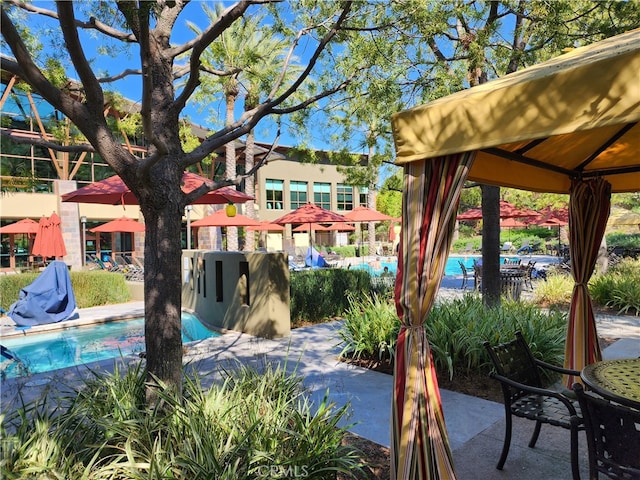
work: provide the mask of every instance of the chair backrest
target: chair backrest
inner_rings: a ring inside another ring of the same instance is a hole
[[[602,473],[611,479],[640,479],[640,411],[624,406],[613,403],[584,391],[583,386],[577,383],[573,387],[579,402],[584,421],[588,445],[590,478],[597,478],[597,472]]]
[[[492,346],[487,342],[484,343],[492,362],[496,372],[500,375],[525,385],[539,388],[543,387],[539,370],[535,362],[535,358],[521,332],[515,332],[516,339],[498,345]],[[509,400],[512,401],[526,394],[524,391],[501,383],[505,397],[505,401]]]
[[[459,264],[461,269],[464,276],[465,277],[469,276],[468,275],[468,272],[466,268],[466,267],[462,261],[458,261]]]
[[[480,265],[474,262],[474,267],[473,265],[474,271],[474,275],[479,278],[483,277],[482,276],[482,265]]]

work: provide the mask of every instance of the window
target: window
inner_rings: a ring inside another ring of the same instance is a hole
[[[367,187],[360,187],[358,188],[359,192],[359,205],[368,207],[368,195],[369,191]]]
[[[338,184],[337,187],[337,210],[349,211],[353,210],[353,187],[348,185]]]
[[[267,210],[283,210],[283,192],[284,180],[279,180],[267,179],[265,187],[266,199],[266,206]]]
[[[331,183],[314,183],[314,204],[322,208],[330,210],[331,208]]]
[[[307,182],[295,181],[290,181],[290,209],[296,209],[308,203],[307,192],[308,186]]]

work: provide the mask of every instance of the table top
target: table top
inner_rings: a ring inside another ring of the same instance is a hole
[[[581,373],[582,380],[597,393],[604,397],[629,406],[640,408],[640,358],[631,358],[627,359],[622,359],[606,360],[594,363],[585,367]]]
[[[511,267],[506,268],[503,266],[501,266],[500,271],[500,275],[504,277],[523,277],[526,275],[526,271],[517,267]]]

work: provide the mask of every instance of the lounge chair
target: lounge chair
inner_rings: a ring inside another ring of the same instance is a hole
[[[506,242],[505,242],[501,248],[501,251],[506,252],[511,252],[515,250],[515,247],[514,247],[512,242],[508,241]]]
[[[321,268],[326,267],[330,267],[329,263],[325,259],[314,247],[310,246],[307,251],[305,259],[305,265],[308,267]]]
[[[517,254],[527,254],[531,255],[532,251],[532,247],[530,245],[528,240],[525,240],[520,248],[517,250]]]

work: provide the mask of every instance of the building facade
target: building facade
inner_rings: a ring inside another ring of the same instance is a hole
[[[78,141],[76,128],[36,93],[19,87],[19,80],[2,72],[0,99],[0,116],[3,133],[11,133],[0,138],[0,186],[2,193],[0,212],[0,227],[25,218],[38,219],[55,211],[61,216],[65,243],[68,254],[63,260],[76,269],[83,267],[87,254],[96,253],[98,243],[103,253],[134,252],[141,257],[143,250],[143,234],[128,234],[102,235],[99,240],[88,230],[103,223],[125,216],[143,221],[138,206],[61,203],[61,195],[113,175],[113,170],[97,153],[79,152],[75,153],[61,152],[11,139],[17,137],[25,139],[40,139],[63,144]],[[336,166],[325,160],[313,163],[289,154],[292,150],[281,146],[257,172],[255,178],[255,210],[257,219],[271,221],[306,203],[312,203],[343,214],[359,205],[366,205],[368,190],[348,185]],[[215,206],[194,205],[185,212],[183,227],[183,247],[219,248],[221,235],[217,228],[204,229],[196,235],[187,234],[188,222],[207,216]],[[29,264],[29,236],[16,234],[10,249],[7,236],[2,234],[2,269],[10,268],[11,247],[17,268]],[[296,235],[289,224],[283,234],[265,234],[269,249],[280,249],[305,242],[306,235]],[[144,158],[146,151],[145,137],[120,131],[121,142],[135,155]],[[343,233],[319,234],[319,241],[324,244],[343,243],[350,240]],[[224,155],[220,155],[206,174],[224,179]],[[192,126],[193,133],[203,139],[207,131],[200,127]],[[255,154],[260,155],[268,151],[268,145],[256,145]],[[121,113],[109,109],[106,114],[113,118],[115,126]],[[243,173],[243,159],[240,155],[237,174]],[[243,150],[244,144],[237,141],[238,152]]]

